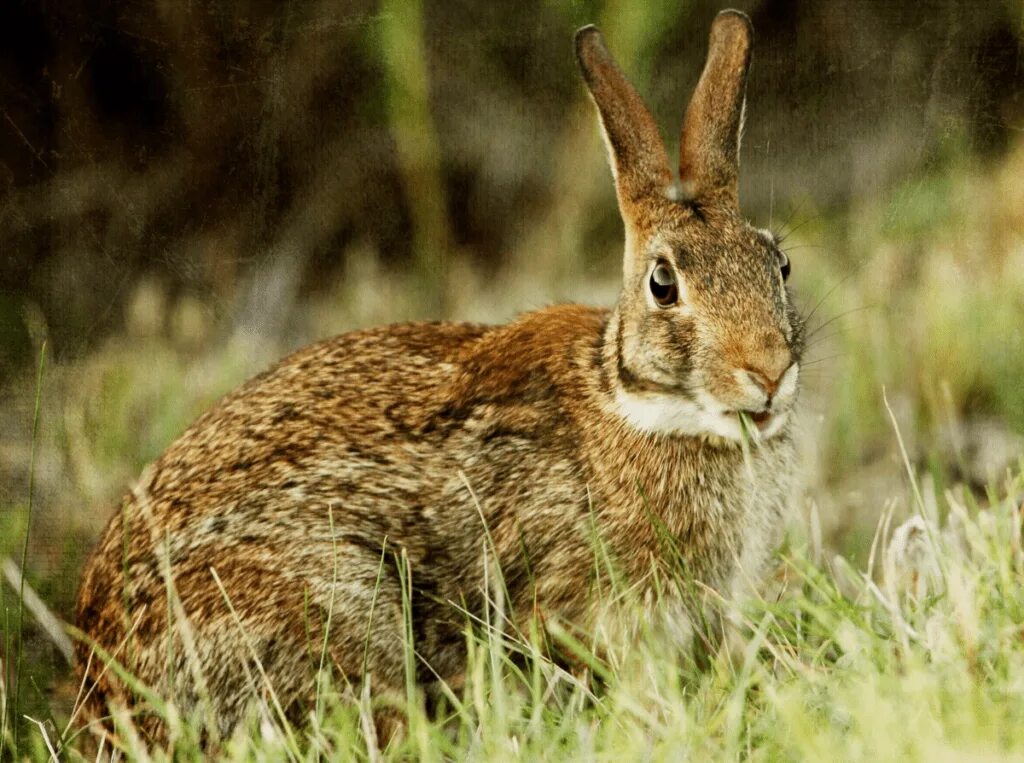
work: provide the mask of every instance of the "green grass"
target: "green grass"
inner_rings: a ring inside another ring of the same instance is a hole
[[[567,672],[550,663],[532,643],[496,633],[501,611],[493,607],[483,617],[484,626],[467,631],[470,654],[465,687],[446,691],[446,708],[435,717],[426,716],[415,686],[398,705],[409,721],[404,738],[381,751],[367,738],[368,702],[351,701],[327,673],[310,726],[296,729],[283,723],[269,696],[265,716],[223,743],[229,759],[550,759],[602,759],[915,760],[1001,758],[1024,754],[1020,725],[1024,720],[1024,605],[1021,495],[1024,483],[1019,471],[994,488],[1001,497],[983,509],[971,508],[971,499],[951,492],[940,500],[947,520],[940,525],[926,515],[935,495],[922,498],[924,510],[897,529],[884,517],[872,560],[875,575],[854,568],[838,557],[827,564],[815,559],[813,545],[795,537],[783,553],[767,594],[737,607],[724,603],[728,629],[725,645],[713,653],[709,667],[697,668],[687,648],[645,627],[637,639],[562,639],[562,647],[592,669]],[[128,758],[145,757],[200,757],[195,727],[171,707],[160,708],[173,730],[168,750],[145,750],[127,714],[115,719]],[[616,615],[643,623],[645,610],[627,599]],[[24,750],[42,754],[41,734]],[[416,654],[409,649],[410,675]]]

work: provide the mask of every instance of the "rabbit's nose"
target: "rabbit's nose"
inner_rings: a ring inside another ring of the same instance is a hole
[[[743,369],[750,381],[760,389],[770,399],[777,393],[784,377],[793,364],[792,359],[788,351],[769,354],[757,364],[749,364]]]
[[[783,374],[780,374],[774,378],[770,377],[767,373],[761,370],[753,368],[746,368],[744,371],[750,381],[770,398],[773,396],[778,389]]]

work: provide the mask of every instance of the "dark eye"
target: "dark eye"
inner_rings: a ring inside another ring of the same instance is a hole
[[[678,289],[675,277],[671,269],[663,263],[658,263],[651,274],[649,285],[652,294],[657,304],[662,307],[669,307],[676,303],[678,296]]]
[[[784,282],[788,279],[791,270],[790,261],[786,254],[780,250],[778,253],[779,254],[780,268]]]

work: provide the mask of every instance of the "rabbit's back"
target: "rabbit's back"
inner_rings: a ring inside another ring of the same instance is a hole
[[[564,398],[581,392],[571,367],[599,338],[605,312],[583,308],[547,310],[547,319],[494,328],[467,324],[411,324],[344,335],[300,350],[231,394],[189,428],[148,471],[113,519],[87,569],[79,601],[79,622],[108,654],[115,654],[135,676],[172,694],[187,707],[197,701],[205,681],[225,731],[233,725],[261,682],[237,660],[259,660],[278,693],[297,706],[310,695],[320,646],[329,623],[327,658],[355,684],[366,667],[380,686],[402,685],[402,580],[410,569],[415,647],[440,675],[449,677],[462,668],[464,608],[479,612],[485,593],[480,584],[489,555],[513,594],[510,608],[530,609],[537,595],[563,608],[580,599],[575,569],[587,570],[589,548],[584,527],[590,504],[578,450],[578,427]],[[90,672],[100,694],[119,691],[97,662]],[[509,343],[522,341],[520,352],[509,354]]]

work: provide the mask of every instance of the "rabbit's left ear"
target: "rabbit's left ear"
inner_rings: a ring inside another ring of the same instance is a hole
[[[739,11],[727,10],[719,13],[712,25],[707,60],[700,79],[687,109],[682,130],[680,154],[680,179],[684,197],[697,201],[716,201],[731,206],[738,206],[738,172],[740,136],[742,127],[747,76],[750,63],[753,32],[749,18]]]
[[[672,175],[665,147],[654,119],[639,95],[626,78],[604,45],[600,32],[592,25],[577,31],[575,38],[576,55],[586,83],[598,109],[613,171],[620,208],[624,218],[632,223],[636,218],[636,204],[654,194],[663,195],[672,184]]]

